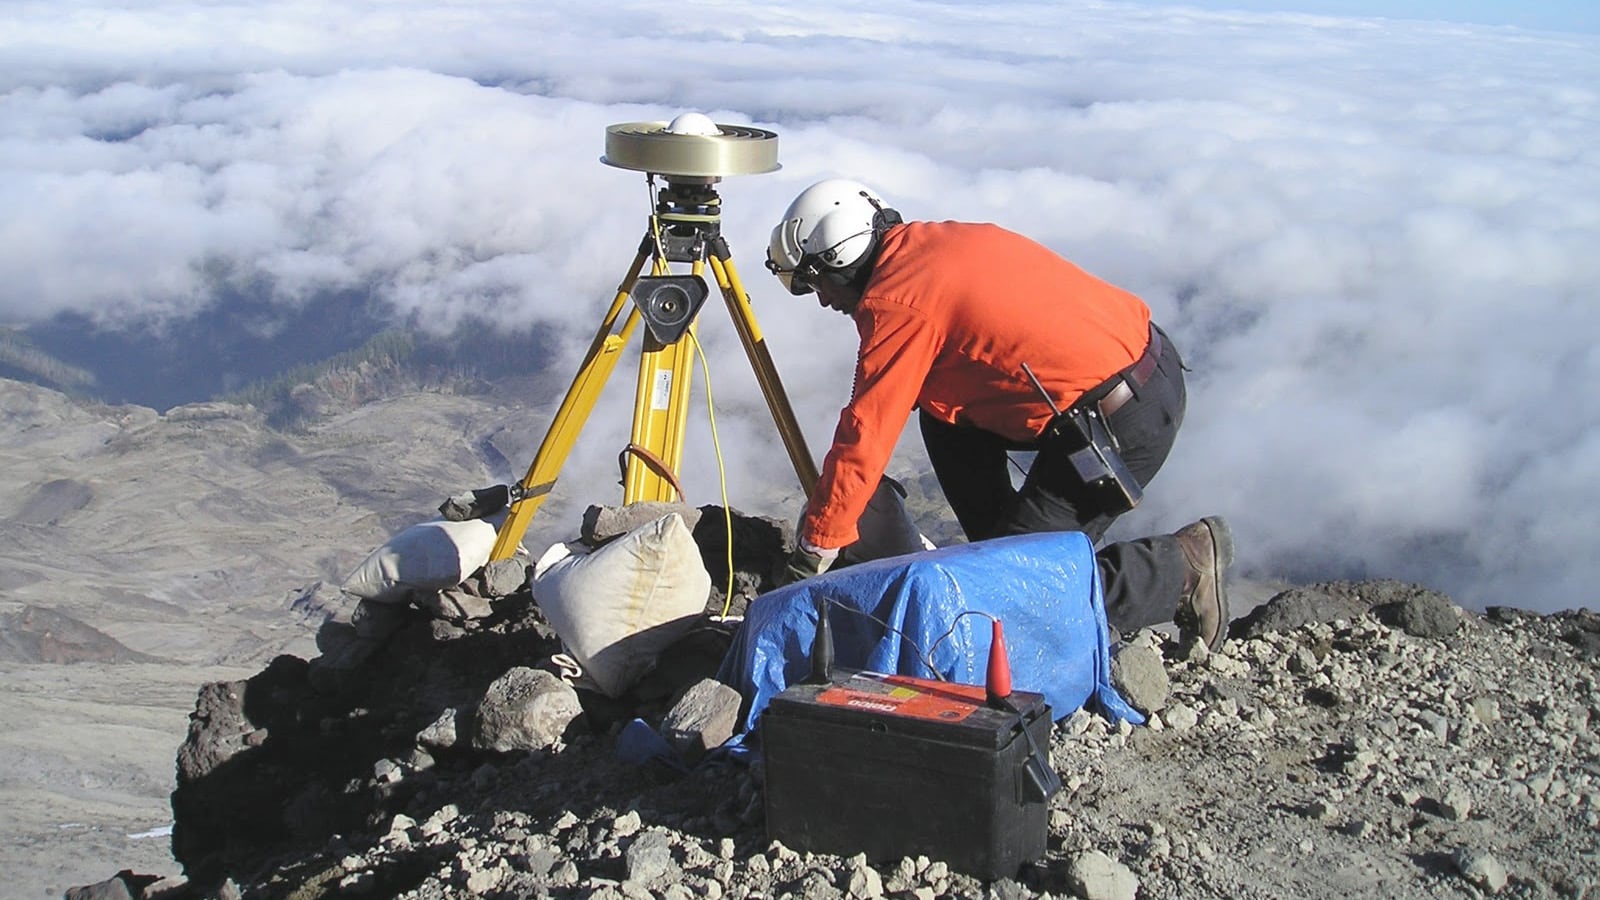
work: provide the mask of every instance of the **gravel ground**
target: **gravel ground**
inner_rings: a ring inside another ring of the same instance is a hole
[[[1121,729],[1083,712],[1055,724],[1050,755],[1066,786],[1051,802],[1047,853],[1011,880],[979,883],[936,859],[869,860],[793,853],[767,838],[760,767],[705,765],[688,774],[618,762],[616,725],[626,711],[590,702],[590,725],[541,749],[501,754],[419,745],[418,736],[446,706],[467,711],[505,669],[547,657],[549,640],[525,608],[497,610],[497,625],[460,628],[417,617],[368,663],[356,685],[316,691],[309,676],[320,653],[306,625],[325,589],[385,535],[422,514],[449,488],[483,484],[480,454],[461,452],[463,433],[525,459],[540,428],[521,411],[433,393],[365,406],[301,436],[267,431],[249,411],[214,405],[172,411],[83,406],[50,392],[0,380],[4,471],[0,700],[8,727],[0,740],[0,860],[9,896],[45,897],[125,868],[167,874],[178,865],[159,850],[176,750],[197,684],[222,677],[215,701],[281,692],[281,705],[237,710],[229,751],[253,750],[225,769],[251,775],[246,759],[282,753],[271,789],[219,806],[219,828],[260,826],[265,837],[216,859],[212,879],[125,879],[132,896],[388,897],[1063,896],[1106,897],[1600,897],[1600,704],[1595,685],[1600,618],[1588,611],[1539,616],[1500,608],[1472,614],[1420,589],[1385,581],[1289,589],[1237,626],[1223,652],[1203,656],[1154,634],[1130,635],[1117,659],[1124,686],[1153,716],[1149,725]],[[38,615],[41,608],[91,626],[82,642]],[[372,482],[373,459],[385,460],[385,481]],[[285,661],[244,679],[279,652]]]
[[[760,766],[703,765],[687,773],[618,762],[616,725],[599,733],[574,732],[543,750],[488,754],[408,738],[446,697],[407,719],[406,706],[422,696],[400,663],[432,648],[428,679],[460,684],[466,697],[502,666],[490,649],[526,656],[548,639],[530,606],[474,633],[414,620],[378,658],[345,708],[321,708],[315,730],[326,736],[348,726],[402,738],[340,744],[367,754],[345,770],[367,772],[339,789],[364,799],[361,823],[333,834],[303,835],[234,855],[208,884],[156,883],[146,897],[624,897],[1070,897],[1103,898],[1310,897],[1587,897],[1600,889],[1600,700],[1595,687],[1600,617],[1588,611],[1541,616],[1496,608],[1481,616],[1459,610],[1439,595],[1393,581],[1319,585],[1285,592],[1234,625],[1234,636],[1218,653],[1145,631],[1119,644],[1118,683],[1152,717],[1146,726],[1117,725],[1079,710],[1055,723],[1049,754],[1065,785],[1049,804],[1047,852],[1012,879],[982,882],[925,855],[883,860],[795,852],[767,838]],[[305,709],[294,675],[272,689]],[[270,815],[264,807],[232,810],[233,818]]]

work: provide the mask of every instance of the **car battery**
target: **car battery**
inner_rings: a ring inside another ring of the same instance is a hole
[[[1051,711],[1040,694],[1013,692],[1002,709],[989,705],[982,687],[863,672],[841,672],[827,683],[791,686],[772,699],[761,717],[761,742],[765,759],[765,806],[768,837],[796,850],[846,855],[864,853],[875,863],[925,855],[962,872],[987,880],[1015,877],[1022,865],[1042,857],[1046,847],[1048,799],[1061,785],[1048,761]]]

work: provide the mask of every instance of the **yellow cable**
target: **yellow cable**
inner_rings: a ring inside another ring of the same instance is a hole
[[[724,462],[716,427],[710,374],[706,356],[693,329],[689,329],[688,334],[693,343],[700,362],[705,382],[709,420],[713,445],[719,472],[719,481],[725,517],[725,530],[727,538],[727,554],[728,578],[722,617],[726,618],[730,610],[734,584],[734,566],[731,510],[728,500]]]
[[[706,355],[692,327],[687,333],[693,344],[700,362],[706,386],[707,405],[713,444],[719,471],[719,483],[723,503],[727,549],[728,578],[722,617],[726,618],[730,610],[734,583],[733,541],[731,511],[728,501],[725,468],[716,426],[710,373]],[[650,221],[651,237],[655,245],[655,274],[668,274],[667,257],[662,238],[654,184],[654,175],[647,173],[647,190],[650,195],[651,209]]]

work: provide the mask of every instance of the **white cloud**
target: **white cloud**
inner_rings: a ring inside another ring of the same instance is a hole
[[[1234,519],[1243,567],[1260,574],[1392,576],[1422,581],[1477,605],[1596,606],[1600,568],[1588,546],[1600,527],[1599,310],[1591,300],[1600,272],[1600,38],[1464,26],[1077,3],[931,4],[899,0],[865,13],[847,4],[628,3],[599,9],[570,3],[265,5],[21,3],[0,8],[0,320],[27,321],[72,309],[116,320],[189,313],[211,302],[217,277],[269,281],[285,304],[326,289],[362,288],[444,328],[468,312],[564,328],[579,353],[637,246],[649,202],[641,175],[599,165],[604,125],[696,110],[781,132],[783,171],[724,181],[725,232],[818,456],[848,387],[853,334],[846,320],[785,295],[760,268],[768,228],[795,192],[817,178],[840,173],[870,181],[910,217],[992,220],[1027,233],[1147,298],[1192,365],[1190,417],[1174,457],[1124,531],[1166,529],[1214,511]],[[723,314],[712,306],[701,323],[723,404],[760,411],[760,400]],[[724,418],[731,444],[769,440],[764,426]]]

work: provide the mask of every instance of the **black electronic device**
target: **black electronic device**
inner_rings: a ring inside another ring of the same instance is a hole
[[[1097,407],[1075,407],[1061,411],[1027,363],[1022,363],[1022,369],[1054,414],[1045,434],[1047,440],[1064,442],[1069,449],[1067,455],[1080,481],[1099,497],[1103,511],[1115,515],[1133,509],[1142,500],[1142,486],[1124,463],[1115,435]]]
[[[1118,514],[1132,509],[1142,500],[1142,487],[1122,459],[1113,434],[1097,409],[1073,409],[1057,416],[1057,423],[1051,427],[1062,429],[1054,438],[1067,441],[1078,448],[1069,452],[1068,456],[1081,482],[1099,497],[1103,511]]]

